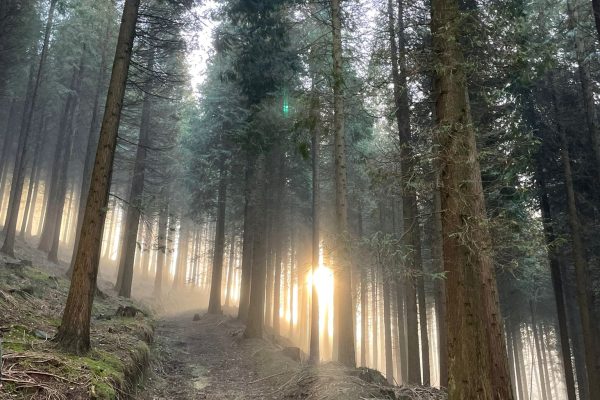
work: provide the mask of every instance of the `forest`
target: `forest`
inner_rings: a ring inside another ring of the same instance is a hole
[[[158,345],[150,344],[150,353],[171,352],[174,340],[189,349],[163,364],[195,370],[188,361],[206,362],[206,383],[176,394],[185,377],[158,367],[167,383],[160,394],[109,395],[105,398],[312,399],[600,400],[600,0],[0,0],[0,365],[0,390],[15,389],[17,398],[102,398],[94,388],[68,396],[64,389],[51,389],[50,380],[65,384],[76,378],[49,369],[33,373],[42,351],[62,362],[101,353],[105,296],[118,305],[139,304],[150,309]],[[37,354],[14,344],[20,305],[35,301],[14,284],[34,285],[37,264],[57,282],[55,303],[31,303],[55,320]],[[300,377],[293,396],[285,393],[295,376],[275,384],[285,370],[250,378],[214,366],[233,356],[244,367],[264,343],[294,353]],[[354,370],[381,378],[379,396],[340,391],[334,398],[328,379],[343,372],[342,385],[354,381]],[[17,375],[20,357],[39,357]],[[131,322],[113,318],[118,333]]]

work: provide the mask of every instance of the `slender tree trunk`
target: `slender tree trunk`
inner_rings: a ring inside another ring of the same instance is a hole
[[[41,152],[43,140],[42,136],[45,131],[46,125],[46,120],[43,116],[41,121],[38,134],[36,135],[37,139],[32,162],[32,166],[27,194],[26,204],[20,231],[20,237],[24,240],[28,231],[27,227],[31,224],[31,220],[33,217],[33,212],[30,212],[35,209],[35,203],[37,196],[38,183],[41,166]]]
[[[445,282],[443,279],[434,279],[435,299],[435,307],[438,342],[439,374],[440,386],[447,387],[448,381],[447,336],[447,329],[445,325],[446,305]],[[436,185],[434,192],[434,213],[432,217],[433,221],[432,254],[433,261],[436,266],[435,270],[439,273],[443,273],[444,270],[443,259],[442,212],[439,185]],[[439,178],[436,172],[436,183]]]
[[[310,362],[313,364],[318,364],[320,360],[320,354],[319,341],[320,337],[319,318],[319,301],[316,278],[319,266],[320,246],[320,210],[320,178],[319,174],[320,150],[320,132],[318,126],[318,114],[319,106],[315,96],[312,101],[311,110],[311,127],[312,133],[311,137],[312,157],[312,258],[311,262],[312,274],[311,301],[310,340]]]
[[[377,271],[375,267],[372,267],[371,272],[371,295],[372,305],[371,316],[372,334],[372,338],[371,342],[373,351],[372,352],[372,368],[378,369],[378,355],[379,357],[378,340],[379,335],[378,326],[378,282]]]
[[[572,363],[566,309],[563,291],[563,283],[559,259],[556,253],[556,238],[554,231],[550,206],[546,185],[544,170],[542,161],[538,157],[537,176],[537,180],[539,191],[540,205],[546,243],[548,247],[548,256],[550,267],[556,307],[560,340],[560,347],[558,347],[563,365],[568,400],[576,400],[574,372]]]
[[[583,242],[581,224],[579,218],[573,181],[567,135],[562,124],[558,121],[557,126],[561,147],[560,151],[565,181],[565,186],[567,194],[567,203],[571,236],[572,251],[575,267],[577,298],[584,342],[585,352],[585,361],[590,398],[600,398],[600,366],[598,362],[598,354],[593,325],[591,307],[592,302],[589,291],[589,267]],[[555,91],[553,88],[553,101],[555,114],[559,119],[559,106]]]
[[[143,195],[145,183],[145,176],[147,152],[147,148],[150,143],[152,116],[153,111],[152,104],[153,79],[151,76],[145,85],[140,128],[137,148],[127,207],[127,212],[123,234],[122,250],[120,257],[117,282],[116,287],[119,296],[130,298],[131,294],[133,278],[134,273],[133,269],[137,244],[136,242],[143,203]],[[149,72],[154,70],[154,51],[150,50],[146,68]]]
[[[54,14],[56,6],[58,0],[51,0],[49,12],[45,30],[44,39],[38,68],[30,102],[25,101],[25,108],[23,113],[23,117],[12,178],[12,182],[6,219],[4,226],[5,238],[3,245],[0,251],[14,258],[14,247],[17,222],[21,200],[22,190],[25,175],[24,167],[27,157],[28,147],[28,139],[31,128],[33,117],[36,107],[39,89],[42,79],[47,57],[50,36],[53,24]]]
[[[332,29],[333,41],[332,52],[333,68],[334,120],[333,127],[334,137],[336,223],[337,233],[340,240],[344,240],[348,233],[347,220],[347,191],[346,156],[344,130],[344,93],[341,24],[341,0],[331,0]],[[339,259],[340,270],[336,271],[334,291],[335,300],[334,305],[338,309],[334,310],[338,323],[334,331],[338,348],[338,361],[347,366],[354,367],[356,363],[355,357],[354,334],[352,308],[351,279],[351,270],[345,253]],[[339,251],[343,253],[344,244],[340,242]]]
[[[266,175],[265,170],[266,166],[265,155],[261,153],[256,161],[255,182],[251,196],[251,201],[256,212],[255,220],[256,224],[253,241],[254,246],[253,251],[250,299],[248,310],[246,329],[243,335],[248,338],[262,338],[264,329],[265,285],[267,256],[266,229],[266,215],[265,208],[266,202],[265,177]]]
[[[470,112],[463,53],[459,40],[460,34],[458,0],[432,0],[432,35],[435,65],[437,140],[440,147],[442,216],[444,265],[447,273],[446,290],[449,376],[448,389],[450,399],[484,399],[513,400],[496,285],[491,255],[491,240],[487,226],[483,191],[473,127]]]
[[[538,328],[536,324],[534,308],[533,302],[534,301],[530,300],[530,307],[532,327],[533,339],[535,347],[537,362],[537,366],[538,374],[540,385],[540,391],[542,400],[547,400],[548,398],[546,378],[545,370],[542,355],[540,341],[540,337],[538,333]]]
[[[422,352],[423,364],[423,377],[425,382],[429,382],[429,365],[426,310],[424,306],[424,288],[422,280],[416,276],[422,268],[420,249],[420,240],[419,223],[417,215],[416,193],[411,187],[410,182],[414,169],[414,158],[411,141],[410,114],[406,72],[406,53],[404,35],[404,11],[402,1],[398,1],[398,20],[399,44],[396,43],[396,24],[394,20],[394,8],[392,0],[388,0],[388,28],[391,51],[390,55],[392,67],[392,78],[394,85],[395,116],[398,126],[400,145],[403,194],[403,208],[405,248],[409,249],[409,254],[406,260],[406,269],[410,272],[405,282],[407,305],[408,348],[408,383],[421,383],[421,367],[419,357],[419,348]],[[421,347],[419,347],[419,338],[417,316],[418,311],[421,315],[421,328],[423,332],[421,339]],[[417,300],[421,304],[417,311]]]
[[[384,321],[384,334],[386,370],[386,378],[388,382],[393,385],[394,383],[392,344],[391,325],[391,297],[389,280],[384,271],[382,271],[383,285],[383,293],[384,311],[383,315]]]
[[[229,249],[228,265],[227,282],[227,287],[225,301],[225,306],[229,308],[231,305],[231,300],[234,277],[233,278],[234,271],[233,266],[234,268],[235,248],[235,240],[236,238],[232,231],[230,244]]]
[[[117,136],[131,55],[140,0],[126,0],[118,40],[97,153],[82,226],[70,289],[62,319],[56,338],[62,348],[75,353],[86,353],[90,347],[90,322],[92,306],[96,286],[102,234],[106,214]]]
[[[254,216],[255,210],[253,201],[251,201],[252,187],[254,179],[254,158],[249,152],[247,156],[245,178],[245,197],[244,220],[242,259],[242,268],[240,290],[240,297],[238,311],[238,320],[245,322],[248,316],[248,310],[250,298],[250,290],[253,265],[252,264],[254,243],[253,245],[254,235]]]
[[[64,205],[67,181],[66,180],[74,133],[73,126],[74,117],[78,103],[84,69],[85,49],[83,49],[79,66],[74,68],[70,86],[71,91],[67,96],[59,125],[58,138],[55,145],[52,169],[51,178],[47,185],[49,185],[48,205],[38,248],[43,251],[49,252],[53,249],[55,240],[59,240],[60,227]],[[49,258],[52,262],[57,262],[57,255],[53,253]]]
[[[167,241],[168,219],[167,206],[160,211],[158,226],[157,249],[156,270],[154,284],[154,297],[159,298],[162,296],[163,280],[165,273],[165,266],[167,247]]]
[[[215,236],[215,240],[212,276],[208,312],[212,314],[222,314],[222,309],[221,298],[223,261],[224,257],[224,242],[225,228],[226,206],[227,186],[228,174],[227,167],[225,163],[225,158],[221,156],[220,165],[220,176],[218,194],[217,217]]]
[[[71,110],[65,110],[65,114],[68,115],[63,128],[67,131],[63,149],[60,152],[59,163],[52,166],[60,171],[55,187],[56,196],[54,197],[56,203],[52,217],[51,238],[48,257],[48,261],[58,263],[58,255],[62,223],[66,197],[66,193],[68,186],[68,174],[71,155],[75,132],[73,124],[74,116],[78,107],[82,79],[84,72],[85,48],[83,48],[79,66],[74,77],[74,84],[72,87],[72,92],[69,96],[68,105],[65,107]],[[67,223],[65,229],[69,228]]]
[[[107,72],[107,65],[108,41],[111,30],[111,23],[107,23],[104,43],[102,44],[101,58],[94,95],[94,100],[92,108],[92,117],[88,137],[80,190],[79,193],[76,232],[76,236],[74,242],[73,254],[68,272],[68,276],[72,275],[76,253],[78,246],[85,208],[91,180],[91,175],[98,142],[99,128],[99,109],[101,93],[104,89],[104,85]]]
[[[182,214],[180,222],[180,230],[178,244],[178,251],[176,263],[176,274],[173,283],[173,289],[177,289],[182,287],[185,283],[187,274],[187,267],[188,249],[189,235],[188,224],[184,220]]]

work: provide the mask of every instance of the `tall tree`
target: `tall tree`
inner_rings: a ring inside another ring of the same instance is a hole
[[[124,6],[113,66],[99,141],[83,222],[68,296],[60,327],[55,338],[63,349],[76,353],[86,353],[90,347],[90,323],[92,307],[95,291],[102,240],[101,239],[105,220],[118,131],[131,56],[140,0],[126,0]]]
[[[333,124],[334,147],[335,206],[336,214],[336,232],[340,241],[345,240],[348,234],[347,206],[347,181],[344,118],[344,92],[342,43],[341,0],[330,0],[332,24],[333,98],[334,119]],[[343,251],[344,244],[340,243],[340,255],[337,260],[339,267],[335,274],[334,303],[334,311],[337,321],[334,331],[334,340],[338,347],[337,360],[343,364],[351,367],[355,366],[354,331],[353,325],[351,283],[351,270],[346,255]]]
[[[440,149],[439,156],[442,186],[441,190],[444,266],[447,276],[446,286],[448,347],[448,390],[450,399],[476,399],[481,398],[509,400],[513,399],[506,351],[504,345],[496,285],[491,255],[491,240],[486,222],[486,215],[480,169],[477,157],[475,134],[470,112],[463,52],[459,39],[461,18],[457,0],[431,0],[431,27],[434,56],[437,143]]]

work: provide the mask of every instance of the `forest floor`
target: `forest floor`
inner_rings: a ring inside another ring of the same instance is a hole
[[[51,339],[56,332],[70,283],[65,276],[67,264],[50,264],[43,253],[19,241],[15,259],[0,255],[0,334],[3,378],[0,399],[174,399],[219,399],[224,400],[265,399],[359,400],[363,399],[438,400],[445,399],[445,393],[426,387],[394,387],[387,385],[381,373],[364,368],[350,369],[335,363],[328,363],[314,367],[299,359],[299,349],[286,348],[282,340],[244,339],[243,334],[244,326],[231,317],[224,315],[208,315],[199,311],[203,293],[187,288],[167,291],[160,304],[146,300],[145,306],[116,296],[112,283],[101,279],[92,314],[92,351],[83,358],[62,353]],[[124,305],[142,310],[134,317],[115,316],[115,311]]]
[[[185,313],[177,315],[164,317],[156,325],[153,369],[154,374],[146,380],[146,389],[138,395],[140,399],[280,399],[276,385],[261,377],[252,361],[252,352],[256,351],[256,343],[239,339],[243,326],[229,317],[204,314],[198,321],[193,321],[193,313]],[[262,346],[271,347],[265,341]],[[290,365],[294,364],[290,358]]]
[[[289,356],[290,350],[271,341],[243,338],[244,326],[231,317],[204,314],[195,322],[191,311],[181,314],[164,317],[158,322],[155,333],[153,373],[146,381],[145,390],[138,394],[139,399],[209,399],[213,400],[272,399],[357,400],[369,399],[420,400],[445,400],[445,394],[435,389],[423,387],[391,387],[380,373],[364,368],[350,369],[335,363],[326,363],[318,367],[313,367],[304,362],[295,360]]]

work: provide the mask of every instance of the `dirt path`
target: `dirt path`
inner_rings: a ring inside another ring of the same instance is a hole
[[[268,380],[261,379],[255,371],[248,349],[239,337],[242,326],[228,317],[203,315],[200,321],[193,321],[193,314],[182,314],[160,320],[156,328],[154,353],[157,357],[152,366],[153,373],[146,382],[146,388],[138,395],[138,399],[276,399],[280,398],[273,387],[269,386]]]

